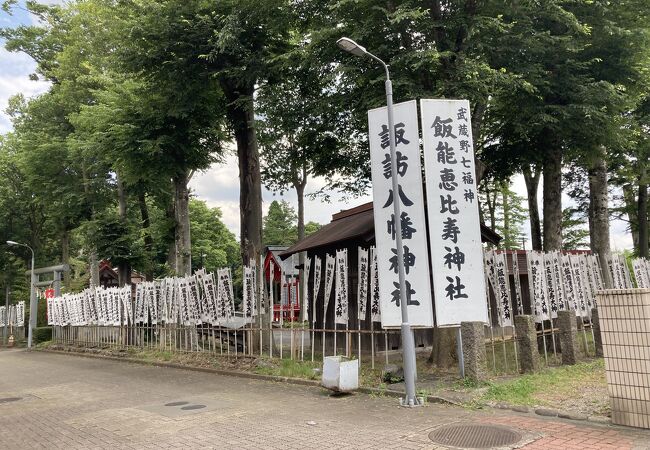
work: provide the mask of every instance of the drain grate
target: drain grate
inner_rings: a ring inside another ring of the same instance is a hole
[[[433,442],[451,447],[484,449],[487,448],[508,446],[516,443],[523,438],[519,433],[505,427],[494,425],[470,424],[453,424],[451,425],[443,426],[431,432],[428,436]]]
[[[19,397],[8,397],[6,398],[0,398],[0,404],[14,402],[21,400],[23,399]]]

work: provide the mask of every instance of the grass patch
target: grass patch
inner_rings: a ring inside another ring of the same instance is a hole
[[[276,376],[294,378],[309,379],[313,380],[317,379],[321,376],[313,371],[316,368],[322,367],[319,363],[307,361],[297,361],[286,359],[282,360],[265,360],[267,364],[256,367],[253,371],[259,374]]]
[[[480,402],[504,402],[510,404],[533,406],[538,405],[553,405],[553,399],[560,399],[564,397],[575,397],[580,388],[586,386],[601,386],[605,384],[604,369],[604,362],[601,358],[593,361],[580,363],[573,366],[564,366],[553,368],[547,368],[537,373],[524,375],[509,381],[489,383],[487,392],[480,398]]]

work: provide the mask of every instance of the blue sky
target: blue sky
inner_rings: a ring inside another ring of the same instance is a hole
[[[195,195],[213,207],[220,207],[223,212],[224,223],[239,237],[239,185],[237,160],[233,150],[224,163],[212,167],[208,170],[195,176],[191,183],[191,187]],[[9,98],[16,94],[21,93],[26,97],[37,95],[47,90],[48,83],[30,80],[29,75],[35,71],[35,62],[23,53],[12,53],[5,50],[3,41],[0,54],[0,134],[12,131],[11,122],[5,112]],[[372,200],[370,194],[346,203],[340,195],[333,194],[331,204],[306,199],[305,209],[306,221],[314,221],[324,224],[330,222],[332,214]],[[632,247],[631,236],[627,233],[625,223],[618,221],[612,221],[612,248],[618,250]],[[11,27],[21,24],[30,24],[33,20],[25,11],[17,10],[12,16],[0,11],[0,27]],[[284,198],[296,207],[296,196],[292,190],[282,197],[264,189],[263,195],[265,214],[271,201]],[[517,175],[513,180],[513,190],[525,198],[526,192],[523,177]],[[314,179],[307,185],[307,192],[313,192],[318,190],[326,183],[321,179]],[[564,205],[570,205],[570,199],[563,194]],[[63,0],[56,1],[50,0],[41,3],[63,3]],[[525,232],[529,235],[528,223],[524,225]]]

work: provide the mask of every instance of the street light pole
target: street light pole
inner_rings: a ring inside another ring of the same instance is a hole
[[[31,252],[32,255],[31,262],[30,301],[30,316],[28,330],[28,348],[32,348],[33,338],[33,329],[36,328],[37,322],[37,308],[35,286],[35,254],[33,249],[28,245],[12,241],[6,241],[7,245],[12,246],[20,246],[28,248]]]
[[[392,187],[394,199],[393,203],[394,223],[397,251],[400,302],[402,320],[401,329],[404,375],[406,391],[406,396],[401,404],[412,407],[419,404],[415,391],[416,365],[414,337],[409,323],[404,261],[404,249],[402,243],[401,208],[398,194],[399,190],[394,119],[392,83],[390,79],[389,66],[382,60],[368,51],[363,47],[350,39],[343,37],[337,41],[337,45],[342,49],[356,56],[367,56],[377,61],[383,66],[386,76],[385,87],[387,108],[390,150]]]
[[[6,290],[5,306],[4,329],[4,346],[7,347],[8,343],[8,325],[9,305],[10,289],[9,284],[7,281]]]

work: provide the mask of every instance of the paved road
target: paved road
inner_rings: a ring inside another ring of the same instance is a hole
[[[21,397],[18,401],[0,403],[0,449],[66,448],[130,448],[335,449],[438,448],[427,435],[444,424],[459,422],[504,424],[515,429],[524,437],[518,445],[528,449],[594,449],[621,448],[650,449],[650,432],[554,419],[544,419],[528,414],[494,410],[477,412],[447,406],[431,405],[413,410],[398,408],[395,399],[360,395],[334,398],[321,389],[237,378],[182,370],[153,367],[73,356],[21,351],[0,351],[0,398]],[[173,407],[163,405],[178,402],[182,403]]]

